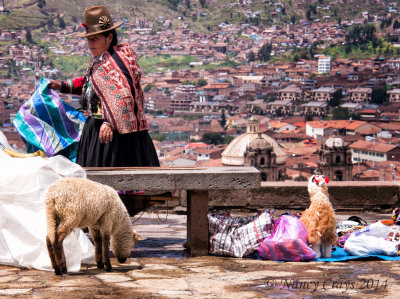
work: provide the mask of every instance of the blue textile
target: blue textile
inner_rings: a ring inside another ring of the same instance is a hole
[[[343,248],[339,247],[335,247],[335,251],[333,251],[331,257],[329,258],[318,258],[316,261],[334,262],[352,260],[366,258],[377,258],[385,260],[396,260],[400,261],[400,256],[394,256],[376,255],[356,256],[354,256],[347,254]]]
[[[27,151],[32,152],[40,149],[45,153],[47,157],[51,157],[57,154],[61,154],[74,161],[76,157],[78,143],[86,118],[82,113],[77,111],[71,106],[63,101],[55,91],[47,87],[51,80],[45,78],[41,78],[38,88],[27,102],[22,105],[18,113],[14,119],[13,123],[21,136],[27,143]]]

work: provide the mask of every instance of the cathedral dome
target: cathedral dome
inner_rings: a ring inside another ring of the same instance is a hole
[[[325,144],[328,148],[341,147],[345,146],[347,145],[345,141],[341,138],[337,136],[334,135],[332,136],[326,140]]]
[[[274,139],[269,136],[265,134],[259,134],[259,128],[257,118],[251,117],[248,121],[247,128],[247,132],[239,136],[232,140],[232,141],[224,151],[222,154],[222,164],[225,165],[239,166],[244,165],[244,154],[247,147],[252,146],[272,147],[273,151],[276,155],[276,164],[284,164],[286,160],[286,154]]]
[[[248,148],[250,150],[263,150],[272,148],[272,146],[267,140],[262,137],[260,133],[258,133],[258,137],[250,142]]]

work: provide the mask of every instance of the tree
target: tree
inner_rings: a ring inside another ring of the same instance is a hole
[[[333,99],[329,100],[328,105],[331,107],[335,107],[339,106],[343,95],[342,94],[342,89],[337,89],[334,93],[332,98]]]
[[[201,141],[207,143],[207,144],[211,144],[215,145],[222,144],[224,141],[223,136],[222,138],[221,134],[214,132],[208,132],[210,133],[205,133],[202,138]]]
[[[38,3],[37,4],[40,9],[41,9],[46,6],[46,1],[44,0],[38,0]]]
[[[306,113],[304,116],[305,122],[309,121],[313,121],[313,115],[310,113]]]
[[[371,102],[376,104],[381,105],[386,101],[387,97],[387,91],[385,87],[376,87],[378,88],[373,88],[371,95]]]
[[[253,51],[250,51],[247,58],[248,58],[248,62],[252,62],[255,61],[255,55]]]
[[[155,140],[159,141],[161,142],[165,140],[167,136],[166,135],[165,133],[160,133],[152,135],[152,139]]]
[[[29,43],[34,43],[31,32],[28,28],[26,31],[26,41]]]
[[[393,30],[395,30],[400,28],[400,22],[396,19],[393,23]]]
[[[263,115],[264,113],[262,109],[258,106],[254,106],[252,110],[252,113],[256,115]]]
[[[204,8],[206,4],[206,0],[199,0],[200,5]]]
[[[333,111],[333,119],[336,120],[348,120],[349,118],[349,112],[347,108],[340,107],[336,107]]]
[[[205,86],[209,83],[203,78],[201,78],[196,82],[196,86],[200,87]]]
[[[169,3],[175,8],[177,8],[178,4],[179,4],[180,0],[168,0]]]
[[[296,15],[295,14],[291,16],[291,23],[294,24],[295,24],[296,20]]]
[[[61,29],[65,29],[66,25],[64,20],[63,18],[59,16],[58,18],[58,22],[59,26]]]
[[[225,131],[226,128],[226,123],[227,123],[225,114],[225,110],[223,109],[221,112],[221,118],[219,122],[222,128],[224,128]]]
[[[154,86],[153,84],[148,84],[144,87],[143,91],[145,92],[149,92]]]
[[[350,119],[355,120],[361,120],[361,115],[358,113],[353,113],[351,114],[350,115]]]
[[[276,109],[275,112],[276,116],[278,117],[282,117],[283,116],[282,112],[282,108],[280,107]]]
[[[16,63],[17,62],[13,59],[9,59],[8,61],[7,59],[7,63],[8,69],[7,78],[11,78],[18,75]]]
[[[272,44],[270,43],[265,43],[261,48],[258,53],[258,58],[259,56],[260,61],[266,62],[266,61],[270,60],[272,48]]]
[[[226,144],[230,144],[235,137],[230,135],[226,135],[223,139],[224,140],[223,143]]]

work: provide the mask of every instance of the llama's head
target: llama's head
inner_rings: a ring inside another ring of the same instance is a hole
[[[329,179],[323,175],[314,175],[310,177],[308,185],[308,191],[310,195],[311,199],[317,192],[322,192],[327,195],[328,195],[328,189],[327,184],[329,183]]]

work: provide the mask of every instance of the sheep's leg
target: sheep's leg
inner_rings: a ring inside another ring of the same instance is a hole
[[[71,233],[74,227],[77,227],[70,221],[68,222],[63,222],[58,226],[57,231],[55,235],[55,241],[54,248],[56,261],[58,265],[60,268],[61,274],[66,273],[67,273],[67,271],[65,255],[63,247],[63,242],[66,237]]]
[[[112,268],[110,260],[109,251],[110,241],[110,237],[108,234],[104,234],[102,240],[102,250],[103,258],[102,260],[105,265],[105,268],[108,272],[112,270]]]
[[[104,264],[102,260],[102,237],[99,230],[89,227],[89,230],[92,236],[95,246],[95,259],[97,266],[98,269],[102,269],[104,268]]]
[[[61,272],[56,262],[56,260],[53,245],[51,242],[49,237],[47,236],[46,235],[46,239],[47,247],[48,251],[52,266],[52,267],[55,271],[56,275],[61,275]]]

